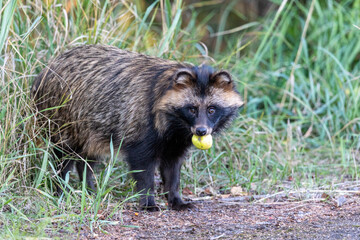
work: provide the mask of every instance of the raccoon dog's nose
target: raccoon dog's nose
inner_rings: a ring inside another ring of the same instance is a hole
[[[196,130],[196,135],[201,136],[202,136],[206,135],[207,131],[208,130],[204,127],[198,127]]]

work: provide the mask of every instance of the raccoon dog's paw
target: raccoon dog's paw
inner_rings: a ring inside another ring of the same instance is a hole
[[[153,212],[160,211],[160,208],[159,207],[155,205],[156,206],[141,206],[141,210],[144,210],[149,212]]]
[[[140,206],[141,210],[145,210],[151,212],[159,211],[161,209],[156,205],[155,200],[153,195],[143,195],[140,199]]]
[[[182,211],[192,209],[190,208],[194,208],[194,205],[191,203],[189,203],[181,201],[177,201],[175,202],[171,205],[171,209],[178,211]]]
[[[194,207],[194,205],[190,203],[186,202],[185,202],[179,198],[175,198],[174,200],[169,203],[169,207],[171,207],[171,209],[178,211],[182,211],[187,210]]]

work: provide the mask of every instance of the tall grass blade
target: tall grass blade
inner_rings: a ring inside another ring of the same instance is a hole
[[[158,52],[157,56],[159,57],[163,55],[164,53],[164,52],[168,51],[170,43],[174,35],[176,29],[180,22],[181,12],[182,14],[182,9],[178,9],[176,12],[175,16],[170,27],[166,33],[161,43],[159,52]]]
[[[39,170],[39,175],[37,179],[35,184],[35,188],[39,188],[39,187],[43,180],[43,178],[47,170],[47,166],[49,159],[48,157],[49,155],[48,151],[45,151],[43,157],[42,165],[40,171]]]
[[[0,13],[0,20],[1,24],[0,29],[0,52],[1,54],[7,37],[13,17],[15,9],[17,4],[17,0],[8,0],[4,6],[5,8],[3,13]],[[0,9],[2,8],[0,4]]]

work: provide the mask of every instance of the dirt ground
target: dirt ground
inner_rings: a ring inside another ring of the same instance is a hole
[[[228,197],[216,199],[199,198],[192,202],[197,206],[189,211],[179,212],[165,209],[159,212],[140,212],[132,209],[122,211],[121,215],[112,217],[118,224],[105,227],[104,231],[92,233],[84,229],[78,237],[84,239],[360,239],[360,194],[340,195],[336,197],[330,197],[324,193],[318,198],[302,200],[285,197],[277,197],[273,198],[261,196],[253,197]]]

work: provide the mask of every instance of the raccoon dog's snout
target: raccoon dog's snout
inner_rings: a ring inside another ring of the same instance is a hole
[[[207,134],[207,128],[205,127],[200,127],[196,128],[196,135],[201,136],[203,136]]]
[[[203,125],[197,125],[199,126],[192,127],[191,130],[192,134],[199,136],[204,136],[212,133],[212,129],[210,127]]]

